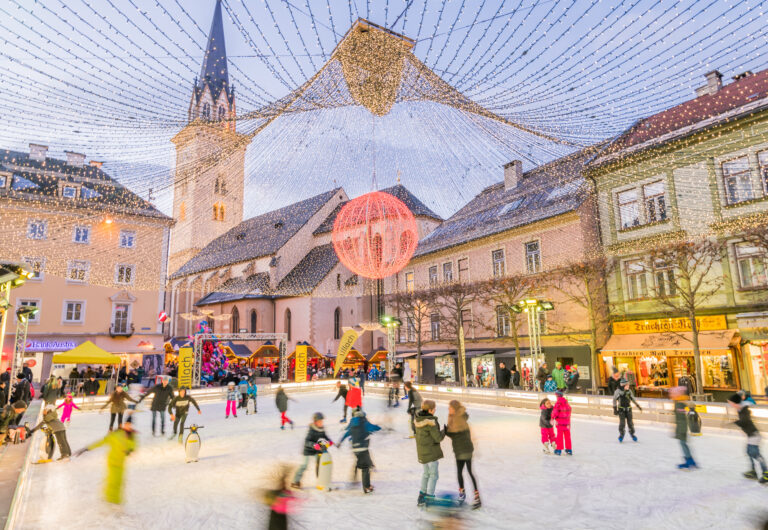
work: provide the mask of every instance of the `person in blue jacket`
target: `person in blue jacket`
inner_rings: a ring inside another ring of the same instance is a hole
[[[257,385],[249,382],[247,392],[247,399],[252,398],[254,403],[254,413],[258,412],[257,411],[257,390],[258,392]],[[247,407],[246,410],[247,412]]]
[[[552,375],[547,375],[547,376],[546,380],[543,386],[543,391],[546,392],[555,392],[557,389],[557,384],[554,379]]]
[[[356,458],[355,477],[359,468],[362,473],[362,480],[363,492],[367,494],[373,492],[373,488],[370,482],[370,469],[373,465],[369,450],[369,438],[372,433],[382,429],[367,420],[365,412],[358,406],[352,414],[352,418],[344,434],[339,443],[339,447],[347,437],[350,437],[352,444],[352,450]]]

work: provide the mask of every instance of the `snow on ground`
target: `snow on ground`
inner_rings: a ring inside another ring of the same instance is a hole
[[[484,508],[465,514],[465,528],[620,528],[627,529],[696,528],[756,528],[758,519],[766,516],[767,487],[741,477],[746,468],[745,439],[740,433],[710,430],[691,443],[701,469],[685,473],[675,468],[682,458],[670,426],[638,423],[639,443],[618,443],[616,422],[574,416],[572,431],[575,456],[542,455],[537,414],[509,409],[469,405],[469,412],[476,448],[474,464]],[[314,411],[326,413],[326,430],[334,441],[341,439],[340,402],[332,403],[334,392],[295,395],[296,402],[289,402],[289,416],[296,422],[296,430],[279,430],[279,416],[271,397],[260,398],[258,415],[224,419],[224,403],[204,404],[202,416],[192,415],[189,420],[203,425],[201,461],[185,465],[183,448],[174,441],[151,437],[150,412],[138,412],[135,424],[140,431],[139,450],[129,458],[125,511],[115,513],[100,499],[106,451],[99,448],[67,463],[31,466],[19,528],[124,528],[128,529],[173,528],[264,528],[268,512],[259,497],[260,488],[270,485],[270,474],[279,462],[299,463],[304,434]],[[369,395],[366,400],[370,420],[395,431],[374,434],[370,449],[378,471],[371,475],[376,493],[364,496],[358,485],[328,493],[306,488],[293,528],[307,529],[390,528],[426,528],[428,516],[416,507],[421,470],[416,457],[415,442],[406,438],[407,424],[405,406],[388,411],[383,400]],[[109,414],[75,413],[68,435],[73,451],[105,434]],[[440,461],[438,491],[457,491],[456,470],[449,438],[443,442],[444,459]],[[340,450],[332,449],[335,482],[349,481],[353,459],[348,441]],[[315,485],[312,466],[302,480],[305,487]],[[447,416],[447,404],[438,405],[438,416],[443,423]]]

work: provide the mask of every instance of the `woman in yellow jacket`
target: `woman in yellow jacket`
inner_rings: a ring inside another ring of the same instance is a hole
[[[132,418],[128,417],[119,429],[108,433],[104,438],[77,452],[76,457],[85,452],[105,445],[109,445],[109,452],[107,456],[107,473],[104,490],[105,500],[110,503],[118,505],[123,503],[123,479],[126,457],[135,450],[136,444],[132,422]]]

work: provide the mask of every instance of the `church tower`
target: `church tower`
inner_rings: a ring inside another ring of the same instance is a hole
[[[236,133],[236,116],[235,91],[229,80],[222,14],[221,0],[217,0],[200,75],[194,83],[188,111],[188,123],[172,140],[176,149],[173,214],[176,223],[172,230],[169,261],[169,273],[173,273],[214,239],[240,223],[243,217],[244,170],[245,151],[250,140],[248,136]]]

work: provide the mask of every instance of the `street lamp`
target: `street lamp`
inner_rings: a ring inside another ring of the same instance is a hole
[[[387,329],[388,343],[388,351],[387,355],[388,369],[390,376],[395,365],[395,356],[396,340],[395,340],[397,329],[402,325],[402,321],[399,318],[385,315],[380,318],[380,324]]]
[[[518,313],[526,313],[528,318],[529,339],[532,364],[531,374],[532,382],[535,389],[536,374],[542,353],[541,348],[541,338],[540,315],[542,311],[550,311],[554,309],[554,304],[550,301],[528,298],[518,302],[515,306],[512,306],[512,310]]]
[[[21,286],[28,279],[34,277],[34,272],[30,269],[28,264],[21,262],[0,262],[0,354],[3,350],[4,340],[6,328],[8,310],[10,307],[10,293],[11,289]],[[14,374],[12,369],[11,376]]]

